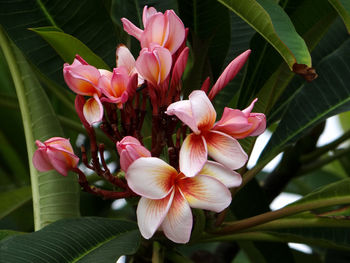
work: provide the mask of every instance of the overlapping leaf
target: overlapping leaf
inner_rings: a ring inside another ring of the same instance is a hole
[[[295,63],[304,64],[311,68],[311,58],[306,45],[304,41],[295,30],[293,25],[286,13],[283,10],[277,3],[271,0],[262,0],[256,1],[250,0],[246,1],[218,0],[228,8],[234,12],[254,28],[259,33],[279,52],[291,69]]]
[[[291,102],[289,107],[280,123],[262,154],[261,159],[267,158],[271,158],[280,152],[287,144],[292,143],[305,132],[323,120],[333,115],[346,111],[350,109],[350,87],[348,84],[350,80],[348,60],[350,59],[350,38],[335,51],[323,59],[319,64],[317,68],[320,76],[315,81],[306,84],[300,89]]]
[[[0,46],[5,54],[6,60],[9,66],[16,90],[21,112],[25,135],[30,169],[34,208],[35,228],[39,229],[47,224],[62,218],[73,217],[79,216],[79,189],[76,177],[72,176],[64,178],[55,171],[51,171],[43,173],[39,173],[34,167],[31,160],[35,150],[34,144],[35,140],[39,140],[44,141],[51,137],[64,135],[52,107],[44,91],[23,56],[17,48],[11,44],[4,31],[0,27]]]
[[[55,0],[51,1],[28,1],[24,0],[16,1],[10,1],[2,0],[0,3],[0,22],[3,26],[11,38],[27,58],[46,75],[52,79],[59,82],[63,82],[62,69],[63,61],[50,46],[36,34],[27,28],[33,28],[51,26],[58,27],[66,33],[74,36],[85,44],[106,62],[110,66],[115,66],[115,49],[118,42],[115,33],[113,24],[102,2],[97,0],[69,1]]]
[[[121,255],[126,255],[135,253],[138,248],[140,241],[140,236],[136,223],[118,220],[99,218],[81,218],[79,219],[71,219],[61,220],[48,226],[41,230],[34,233],[9,237],[0,244],[0,253],[2,257],[7,263],[24,262],[61,262],[67,263],[80,262],[84,263],[91,262],[115,263]]]

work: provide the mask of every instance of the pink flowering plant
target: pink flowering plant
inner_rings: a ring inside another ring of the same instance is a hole
[[[323,131],[325,118],[341,112],[348,108],[349,90],[343,86],[350,74],[344,72],[350,48],[348,38],[331,52],[321,48],[319,58],[321,80],[331,79],[342,87],[337,89],[330,85],[335,95],[328,96],[311,64],[310,49],[316,47],[323,35],[328,42],[336,41],[326,33],[333,20],[317,26],[322,17],[308,22],[308,28],[294,28],[291,18],[301,22],[303,14],[296,12],[290,16],[291,4],[280,5],[274,1],[208,1],[202,3],[178,1],[176,7],[165,4],[143,6],[126,1],[96,2],[84,12],[73,3],[72,12],[61,4],[41,3],[39,7],[52,25],[44,27],[32,26],[30,34],[39,38],[37,50],[45,39],[40,62],[29,57],[34,48],[27,52],[14,32],[19,22],[10,22],[0,13],[9,36],[1,29],[0,42],[6,61],[19,60],[18,64],[8,62],[24,124],[32,185],[16,189],[13,198],[33,199],[35,233],[15,236],[0,242],[0,252],[11,262],[117,262],[200,262],[237,262],[242,258],[250,262],[299,262],[288,242],[297,242],[322,247],[312,252],[316,259],[328,258],[333,253],[325,249],[350,249],[348,224],[348,210],[350,181],[327,176],[324,183],[312,183],[297,179],[349,154],[347,149],[336,148],[349,137],[348,132],[325,146],[318,146],[317,141]],[[268,204],[284,190],[305,195],[301,200],[271,212]],[[268,143],[256,163],[251,159],[257,137],[263,134],[259,143]],[[285,154],[272,172],[261,171],[280,151]],[[345,64],[336,70],[344,74],[329,77],[328,59]],[[0,7],[18,19],[15,5],[0,0]],[[51,58],[44,48],[55,49],[56,69],[45,62]],[[61,17],[67,17],[67,21],[74,19],[76,10],[76,28],[66,27]],[[350,11],[344,3],[336,3],[341,15]],[[237,26],[244,21],[253,27],[242,26],[241,34]],[[81,27],[85,18],[90,24],[90,28]],[[117,41],[109,41],[112,33],[118,35]],[[100,39],[93,45],[88,41],[96,36]],[[25,170],[11,163],[14,171]],[[128,8],[136,4],[139,13]],[[320,3],[320,9],[325,10],[328,4]],[[272,132],[269,143],[264,136]],[[269,252],[274,251],[276,258],[272,260]],[[29,58],[36,71],[25,60]],[[81,40],[73,31],[81,32]],[[333,150],[333,155],[323,156]]]

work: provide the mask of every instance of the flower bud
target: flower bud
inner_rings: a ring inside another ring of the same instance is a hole
[[[143,146],[141,144],[137,139],[131,136],[125,136],[121,141],[116,144],[118,152],[120,156],[120,161],[121,169],[125,172],[126,172],[129,166],[137,159],[141,157],[151,157],[151,155],[150,151]]]
[[[68,139],[63,138],[59,137],[53,137],[43,143],[38,140],[35,142],[38,148],[35,152],[33,156],[33,163],[36,169],[42,172],[51,170],[55,170],[64,176],[67,176],[68,171],[76,167],[79,161],[79,159],[74,153],[71,145]]]

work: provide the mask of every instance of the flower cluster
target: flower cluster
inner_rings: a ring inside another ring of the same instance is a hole
[[[63,71],[64,78],[69,88],[76,93],[75,107],[79,117],[86,130],[90,140],[91,161],[89,161],[84,147],[81,148],[82,160],[86,167],[116,186],[119,191],[109,191],[89,185],[85,175],[77,166],[79,159],[74,153],[67,139],[54,137],[44,142],[36,142],[38,148],[33,157],[33,163],[40,172],[54,169],[65,176],[70,169],[78,175],[80,184],[85,191],[107,198],[115,199],[136,196],[141,196],[136,212],[140,231],[144,238],[149,239],[160,228],[170,240],[179,243],[186,243],[190,239],[193,222],[191,207],[220,212],[229,206],[232,197],[229,188],[239,186],[242,178],[235,170],[244,166],[248,158],[237,140],[250,136],[257,136],[265,130],[266,123],[264,113],[251,113],[257,98],[244,110],[225,108],[221,119],[216,122],[217,114],[211,102],[218,93],[240,70],[248,58],[250,49],[243,53],[231,62],[209,91],[209,78],[204,82],[201,90],[195,90],[189,95],[188,100],[182,99],[182,76],[185,70],[189,49],[186,45],[186,38],[188,31],[174,11],[169,10],[164,13],[157,12],[156,8],[146,6],[143,11],[143,30],[137,27],[124,17],[122,21],[125,31],[139,40],[142,49],[136,60],[126,46],[120,44],[116,51],[116,68],[111,71],[96,68],[77,55],[72,64],[64,64]],[[120,168],[123,173],[114,174],[109,170],[103,157],[104,145],[97,143],[93,124],[97,124],[115,145],[120,158]],[[151,146],[148,150],[143,144],[142,129],[146,114],[151,114],[152,121]],[[148,102],[153,112],[148,113]],[[160,158],[170,160],[168,164]]]

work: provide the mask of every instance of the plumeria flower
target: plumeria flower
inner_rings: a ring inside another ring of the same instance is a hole
[[[216,123],[212,129],[223,132],[233,137],[233,138],[240,139],[244,138],[248,136],[257,136],[261,134],[265,131],[266,125],[266,116],[262,113],[251,113],[252,110],[257,100],[257,97],[247,108],[242,111],[225,107],[224,110],[223,115],[219,122]]]
[[[121,19],[123,24],[124,30],[129,34],[133,36],[140,41],[141,48],[149,48],[153,44],[157,44],[169,50],[173,55],[182,44],[185,38],[185,29],[184,25],[179,17],[175,13],[173,10],[168,10],[163,14],[152,7],[149,8],[145,5],[143,12],[143,21],[144,31],[137,27],[126,18]]]
[[[131,136],[125,136],[121,141],[116,144],[118,152],[120,156],[120,161],[121,169],[125,172],[127,171],[129,166],[137,159],[141,157],[151,157],[151,154],[149,150],[143,146],[141,144],[137,139]]]
[[[129,77],[129,73],[125,67],[119,67],[114,69],[112,74],[105,75],[101,75],[98,82],[98,87],[107,98],[101,98],[102,101],[106,101],[112,103],[117,103],[118,108],[122,108],[124,103],[131,97],[135,94],[137,86],[137,75],[136,73]]]
[[[187,243],[190,238],[193,221],[190,207],[204,209],[216,212],[220,212],[230,205],[232,197],[227,187],[239,186],[241,183],[241,176],[222,165],[214,162],[207,162],[200,173],[194,177],[188,177],[181,172],[179,173],[172,167],[159,158],[149,157],[141,157],[132,163],[127,170],[126,177],[129,187],[136,193],[141,196],[136,212],[139,229],[143,237],[147,239],[151,238],[158,228],[162,229],[167,238],[177,243]]]
[[[63,69],[63,73],[65,81],[70,89],[77,94],[85,96],[91,96],[92,98],[88,99],[85,103],[83,110],[84,116],[88,123],[91,125],[97,122],[101,121],[103,114],[103,107],[101,102],[99,98],[102,93],[98,87],[98,82],[101,75],[107,75],[112,74],[106,70],[99,70],[94,67],[90,65],[83,59],[77,55],[72,64],[65,63]]]
[[[175,115],[183,122],[190,127],[193,132],[186,137],[180,150],[179,163],[181,172],[191,177],[195,176],[203,167],[207,160],[208,154],[215,160],[233,170],[240,168],[246,163],[248,157],[236,139],[235,139],[226,133],[213,129],[216,118],[216,113],[214,108],[204,91],[196,90],[189,95],[189,100],[184,100],[173,103],[167,108],[166,114],[171,115]]]
[[[142,77],[138,72],[136,68],[135,59],[128,48],[125,45],[121,44],[117,47],[116,52],[116,64],[117,68],[120,67],[124,67],[128,72],[129,76],[133,76],[136,72],[138,75],[138,86],[142,85],[144,83],[144,79]]]
[[[63,138],[59,137],[54,137],[42,142],[38,140],[35,142],[38,148],[35,152],[33,156],[33,160],[34,167],[38,170],[42,172],[51,170],[55,170],[64,176],[67,176],[68,171],[76,167],[79,161],[79,159],[74,153],[71,145],[68,139]]]
[[[136,68],[143,78],[149,82],[153,87],[157,87],[163,83],[167,79],[171,69],[172,65],[172,58],[171,54],[168,49],[162,47],[158,45],[151,45],[151,47],[142,49],[139,56],[136,61]]]

